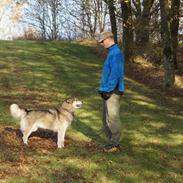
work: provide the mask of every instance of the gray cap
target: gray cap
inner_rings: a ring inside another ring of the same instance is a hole
[[[106,39],[110,37],[112,37],[113,39],[114,36],[112,32],[106,31],[108,32],[103,32],[97,35],[96,40],[99,42],[101,42]]]

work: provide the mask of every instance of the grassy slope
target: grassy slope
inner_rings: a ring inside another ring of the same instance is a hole
[[[156,183],[163,182],[182,182],[183,178],[183,159],[182,155],[183,149],[183,119],[182,115],[183,102],[183,98],[168,98],[160,93],[156,90],[152,90],[130,78],[126,78],[126,93],[122,99],[121,117],[123,140],[122,138],[123,152],[112,154],[106,154],[100,151],[99,144],[106,142],[103,135],[97,135],[101,125],[101,102],[96,90],[99,81],[102,63],[102,59],[93,54],[91,47],[67,42],[26,42],[22,41],[10,42],[0,41],[0,48],[0,128],[0,182],[91,182],[108,183],[129,182],[152,182]],[[83,108],[76,113],[77,118],[70,129],[68,131],[66,141],[66,147],[60,150],[56,149],[56,143],[51,139],[46,138],[41,141],[40,138],[31,137],[29,147],[22,146],[21,139],[16,135],[17,131],[18,125],[9,115],[9,104],[13,102],[29,108],[41,108],[54,107],[61,103],[64,99],[71,96],[76,96],[83,100],[84,104]]]

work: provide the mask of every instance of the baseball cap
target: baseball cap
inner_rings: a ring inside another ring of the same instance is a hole
[[[96,38],[98,42],[101,42],[106,39],[110,37],[114,37],[113,33],[108,31],[107,32],[103,32],[97,35],[99,36]]]

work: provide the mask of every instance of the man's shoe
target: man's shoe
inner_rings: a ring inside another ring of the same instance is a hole
[[[121,148],[119,144],[117,145],[112,144],[108,144],[104,146],[103,151],[106,152],[114,152],[121,151]]]

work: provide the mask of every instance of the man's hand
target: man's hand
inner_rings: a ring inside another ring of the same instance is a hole
[[[112,93],[106,92],[99,92],[99,93],[104,100],[108,100],[110,98],[111,94]]]

